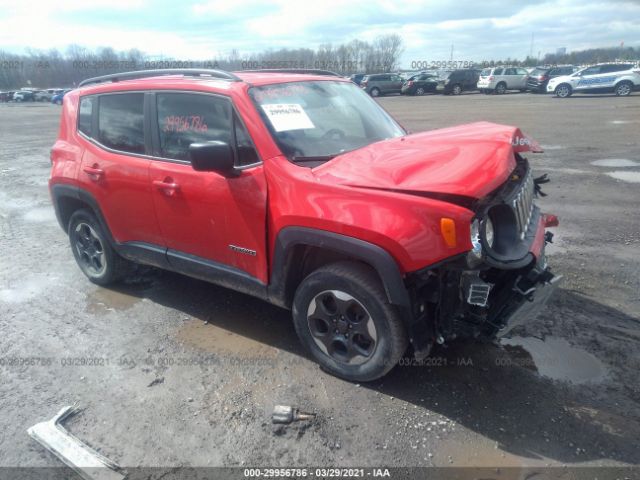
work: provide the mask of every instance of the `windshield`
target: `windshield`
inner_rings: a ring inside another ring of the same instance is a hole
[[[328,160],[342,153],[357,149],[378,141],[405,135],[404,130],[367,94],[351,82],[321,81],[310,81],[278,84],[250,88],[249,92],[261,115],[284,154],[294,161],[315,160]]]

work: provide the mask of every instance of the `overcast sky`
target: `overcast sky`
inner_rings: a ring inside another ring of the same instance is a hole
[[[235,48],[242,54],[273,48],[316,47],[324,42],[337,44],[354,39],[371,40],[380,34],[397,33],[403,37],[405,49],[401,66],[408,66],[412,60],[449,60],[452,43],[454,47],[454,59],[476,61],[493,58],[524,58],[529,53],[534,32],[533,54],[553,52],[559,47],[566,47],[568,51],[603,46],[618,46],[623,40],[627,46],[640,46],[640,0],[492,0],[474,1],[366,0],[284,0],[266,1],[244,0],[35,0],[0,0],[0,49],[23,53],[26,46],[37,49],[65,48],[71,43],[93,48],[107,45],[118,50],[137,48],[147,53],[180,59],[207,59],[218,54],[225,55]]]

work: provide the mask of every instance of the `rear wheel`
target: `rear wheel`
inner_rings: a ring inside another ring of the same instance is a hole
[[[415,92],[416,95],[421,96],[425,94],[425,90],[424,87],[418,87]]]
[[[572,95],[572,89],[570,85],[564,83],[559,85],[558,85],[555,90],[555,95],[560,98],[566,98]]]
[[[627,81],[622,81],[624,82],[621,82],[615,86],[614,93],[618,96],[629,96],[631,93],[633,89],[633,85],[632,83]]]
[[[506,84],[503,82],[499,82],[495,88],[495,93],[498,94],[504,94],[506,91]]]
[[[305,278],[296,291],[293,307],[293,319],[298,336],[324,370],[334,375],[352,381],[370,381],[381,377],[394,367],[405,352],[408,344],[407,337],[399,312],[388,303],[385,291],[376,273],[368,266],[354,262],[338,262],[318,269]]]
[[[377,88],[375,87],[371,89],[370,94],[372,97],[376,97],[380,96],[381,91]]]
[[[79,267],[91,282],[101,285],[108,285],[121,279],[129,272],[131,263],[119,256],[111,246],[102,228],[93,213],[84,209],[75,211],[69,221],[68,233],[73,254]]]

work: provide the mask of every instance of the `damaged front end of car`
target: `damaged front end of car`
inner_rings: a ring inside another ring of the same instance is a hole
[[[472,250],[410,274],[406,279],[412,299],[414,325],[422,325],[428,340],[425,344],[442,343],[463,337],[490,339],[503,335],[514,327],[537,316],[563,278],[551,272],[545,256],[545,245],[551,242],[553,234],[545,229],[559,224],[556,216],[543,214],[534,202],[535,197],[544,195],[539,187],[548,180],[545,176],[534,178],[527,160],[516,153],[516,167],[506,182],[494,192],[473,205],[474,216],[470,229]],[[417,357],[426,355],[428,349],[415,349]]]

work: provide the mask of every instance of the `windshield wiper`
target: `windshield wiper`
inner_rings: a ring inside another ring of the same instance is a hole
[[[336,157],[338,155],[324,155],[322,156],[296,156],[292,157],[292,161],[297,162],[323,161],[328,161]]]

